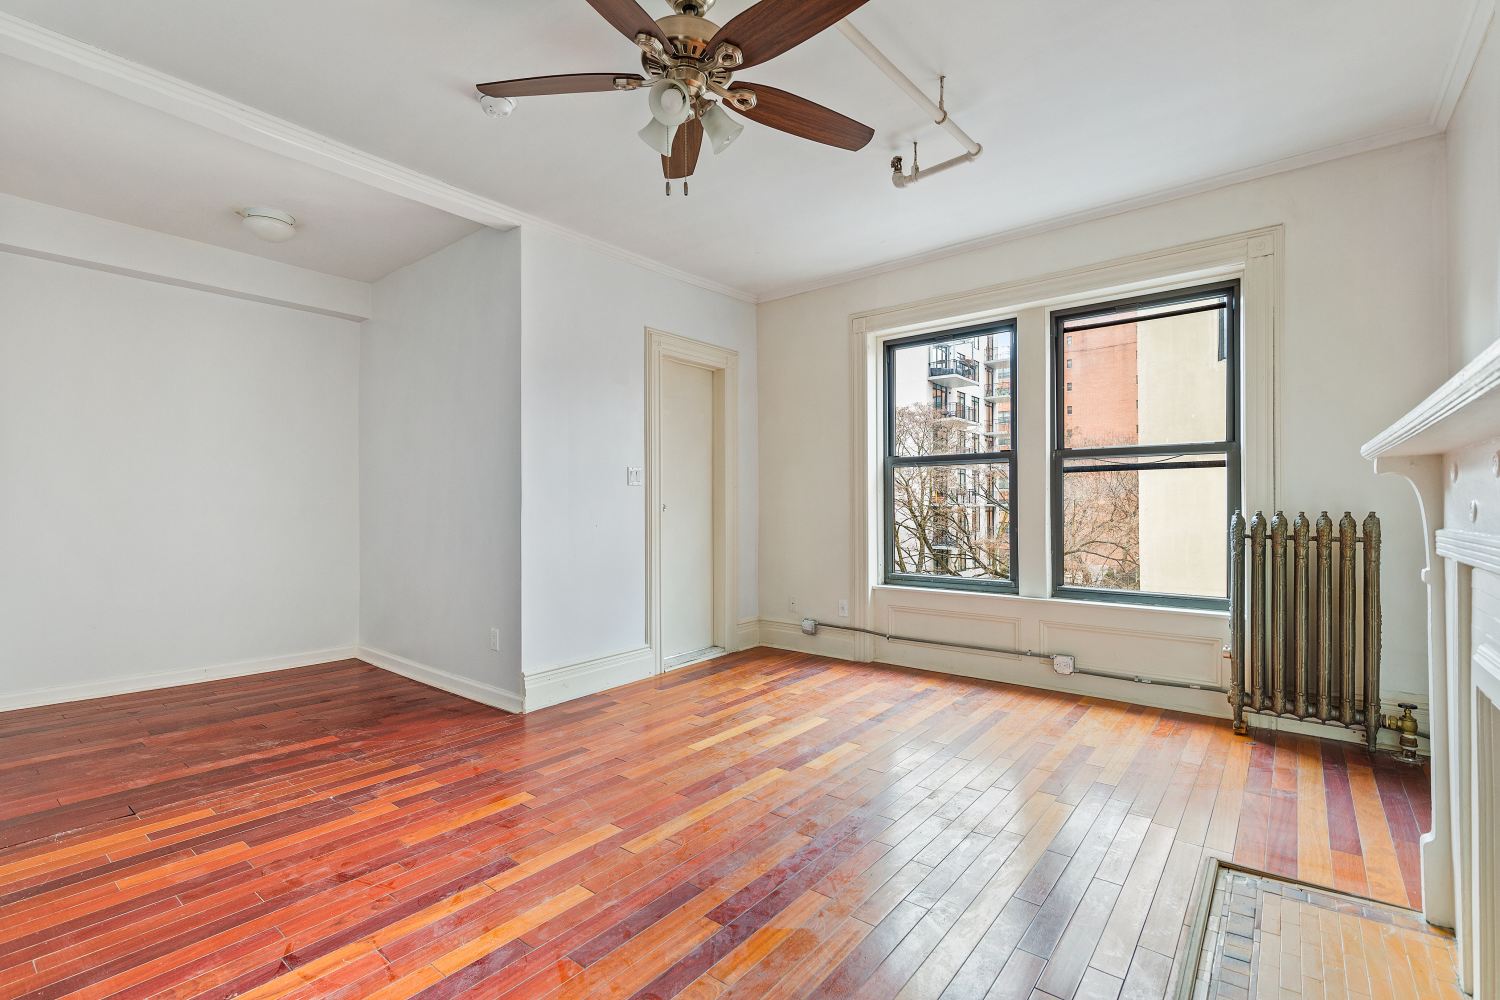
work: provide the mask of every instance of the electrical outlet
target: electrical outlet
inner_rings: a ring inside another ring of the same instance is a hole
[[[796,602],[794,597],[789,597],[789,612],[796,612]]]
[[[500,647],[500,633],[498,629],[492,629],[490,635],[490,646],[492,650],[499,651]]]
[[[841,599],[838,603],[838,617],[845,618],[849,617],[848,604],[847,599]]]

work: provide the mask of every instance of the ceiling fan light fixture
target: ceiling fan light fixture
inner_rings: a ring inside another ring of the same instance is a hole
[[[294,217],[277,209],[258,206],[251,206],[237,211],[243,218],[243,225],[246,230],[264,241],[275,243],[285,242],[293,238],[296,234]]]
[[[677,126],[692,116],[692,105],[689,93],[684,85],[674,80],[663,79],[656,82],[650,87],[649,106],[654,119],[666,126]]]
[[[710,141],[713,152],[717,154],[733,142],[744,130],[744,126],[734,120],[717,104],[712,104],[699,116],[705,134]]]
[[[679,125],[675,124],[665,124],[654,116],[647,125],[638,132],[638,136],[649,146],[662,156],[667,157],[671,156],[674,137]]]

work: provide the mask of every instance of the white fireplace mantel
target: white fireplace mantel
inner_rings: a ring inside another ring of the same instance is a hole
[[[1374,461],[1376,472],[1403,475],[1416,490],[1424,525],[1426,565],[1421,577],[1427,586],[1432,800],[1432,830],[1421,839],[1424,913],[1429,922],[1456,930],[1464,989],[1486,1000],[1500,1000],[1500,882],[1500,831],[1495,820],[1500,817],[1500,702],[1500,546],[1500,345],[1498,341],[1421,403],[1363,447],[1361,455]]]

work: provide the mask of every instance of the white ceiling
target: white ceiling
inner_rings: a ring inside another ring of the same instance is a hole
[[[0,192],[360,281],[373,281],[482,228],[472,222],[250,145],[71,78],[0,55],[0,134],[5,138],[0,160]],[[234,210],[252,205],[279,206],[298,220],[298,235],[286,244],[269,244],[246,232]]]
[[[917,139],[928,166],[962,151],[838,33],[830,31],[741,77],[801,94],[874,126],[877,138],[858,154],[822,146],[755,125],[718,158],[705,149],[688,198],[664,196],[659,159],[633,135],[649,117],[643,93],[525,98],[510,119],[491,121],[476,106],[473,83],[550,73],[639,71],[634,47],[580,0],[323,0],[137,0],[0,0],[3,10],[453,185],[707,279],[762,295],[991,235],[1022,229],[1326,151],[1367,147],[1439,131],[1445,87],[1478,0],[1050,0],[872,0],[850,19],[906,73],[935,95],[938,74],[948,75],[948,109],[986,151],[978,161],[903,191],[890,185],[888,159]],[[97,205],[132,202],[136,223],[216,243],[227,205],[262,199],[306,214],[308,242],[238,247],[339,274],[374,274],[410,249],[463,236],[426,210],[392,211],[382,236],[334,194],[352,182],[330,180],[202,129],[156,120],[137,137],[137,117],[7,65],[0,74],[0,126],[8,136],[0,189],[120,219]],[[710,18],[723,24],[751,0],[720,0]],[[11,129],[21,129],[35,148],[15,165]],[[91,185],[100,191],[93,208],[60,199]],[[642,0],[653,16],[669,12],[665,0]],[[329,233],[330,246],[313,248],[314,227]],[[35,101],[35,110],[15,107],[18,94]]]

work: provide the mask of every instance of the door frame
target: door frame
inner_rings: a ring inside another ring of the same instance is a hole
[[[712,379],[713,458],[712,479],[713,505],[713,645],[733,652],[737,624],[739,579],[738,522],[738,385],[739,357],[736,351],[647,327],[645,331],[646,351],[646,587],[647,603],[646,640],[651,649],[655,674],[663,673],[661,567],[661,423],[662,362],[669,360],[710,371]]]

